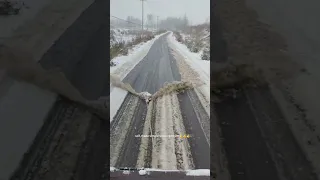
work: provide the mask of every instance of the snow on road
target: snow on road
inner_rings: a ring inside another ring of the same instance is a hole
[[[201,60],[200,53],[194,53],[190,52],[188,48],[185,45],[178,42],[173,35],[173,33],[171,33],[168,37],[169,46],[172,48],[175,57],[183,78],[183,74],[187,74],[185,76],[185,80],[191,80],[197,76],[198,76],[200,80],[205,84],[203,85],[195,88],[195,92],[196,92],[203,106],[206,110],[207,114],[210,115],[210,61],[205,60]],[[189,75],[195,73],[197,75]],[[184,61],[179,61],[182,59]],[[192,70],[189,69],[192,68]],[[182,72],[185,71],[185,73]]]
[[[152,135],[181,135],[186,134],[180,109],[178,98],[176,93],[174,93],[169,95],[165,95],[159,98],[153,106],[153,103],[149,104],[145,121],[143,133],[145,135],[151,134]],[[151,137],[152,145],[152,158],[151,167],[157,167],[163,169],[179,170],[188,169],[194,169],[194,162],[193,162],[189,144],[187,140],[182,138],[172,137]],[[137,168],[142,168],[148,166],[146,163],[148,158],[147,153],[149,142],[148,138],[141,138],[141,142],[137,164]],[[155,122],[154,134],[152,134],[153,131],[151,125],[151,121]],[[155,119],[152,119],[152,112],[154,110],[156,115]]]
[[[180,138],[174,138],[156,137],[153,142],[152,157],[152,167],[159,167],[162,169],[192,169],[194,164],[191,157],[190,150],[190,146],[187,140]],[[156,108],[155,131],[156,135],[178,135],[187,134],[183,124],[183,119],[180,111],[179,102],[176,92],[175,94],[166,95],[159,98],[156,102]]]
[[[154,42],[161,36],[164,34],[160,34],[160,35],[155,36],[155,38],[145,43],[141,43],[137,45],[131,50],[129,52],[128,56],[122,56],[116,57],[112,60],[116,65],[117,66],[110,67],[110,74],[112,74],[118,77],[122,80],[123,80],[132,69],[146,56]],[[110,86],[110,122],[111,122],[116,114],[122,103],[128,92],[122,89],[115,87],[113,87],[111,83]]]
[[[195,170],[191,170],[187,171],[186,175],[189,176],[210,176],[210,169],[197,169]]]

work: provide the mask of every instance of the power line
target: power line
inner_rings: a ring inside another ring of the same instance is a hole
[[[135,24],[141,26],[141,24],[136,23],[126,20],[120,18],[112,15],[109,16],[123,21],[133,24]]]

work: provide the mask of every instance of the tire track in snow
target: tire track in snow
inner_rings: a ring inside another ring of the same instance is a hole
[[[206,87],[209,86],[209,85],[202,81],[198,73],[191,68],[187,62],[185,62],[184,57],[177,51],[171,47],[170,52],[175,59],[181,76],[181,80],[184,81],[189,81],[195,84],[201,84],[201,86],[198,86],[194,88],[195,93],[197,94],[198,98],[205,110],[208,116],[210,116],[210,96],[206,91],[206,89],[211,89]]]
[[[189,143],[186,139],[179,138],[175,138],[175,147],[178,165],[178,169],[180,170],[185,169],[194,169],[194,167]],[[172,94],[171,97],[171,101],[173,112],[172,117],[173,115],[173,119],[174,127],[173,125],[174,133],[175,135],[179,135],[186,134],[185,128],[183,124],[183,120],[180,109],[178,98],[176,94]]]
[[[186,169],[193,169],[193,163],[190,151],[190,147],[187,139],[183,139],[179,137],[156,137],[154,143],[155,143],[152,150],[152,168],[167,169],[175,170],[177,169],[181,170]],[[155,135],[182,135],[186,134],[185,129],[183,125],[178,99],[176,94],[170,94],[172,95],[161,96],[157,101],[155,124]]]
[[[198,95],[197,97],[196,88],[194,91],[190,90],[186,92],[189,98],[193,108],[196,116],[201,128],[204,133],[204,135],[209,146],[210,146],[210,118],[206,113],[204,108],[202,107],[201,103],[202,102],[198,100]]]
[[[127,135],[126,133],[130,127],[136,108],[137,107],[139,98],[134,96],[127,96],[124,102],[119,110],[123,112],[118,112],[114,120],[111,125],[110,136],[110,166],[113,167],[115,166],[120,154],[122,146],[125,141]]]
[[[150,143],[152,148],[152,143],[153,139],[147,138],[141,138],[141,143],[140,145],[138,158],[136,167],[139,168],[148,167],[150,159],[148,151],[150,151],[150,145],[149,147]],[[152,135],[152,127],[151,122],[153,114],[154,108],[154,102],[151,102],[148,107],[147,112],[146,118],[144,126],[143,133],[145,135]]]

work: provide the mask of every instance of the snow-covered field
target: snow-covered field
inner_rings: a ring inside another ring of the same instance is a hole
[[[147,54],[156,39],[157,40],[160,36],[164,35],[162,34],[155,36],[155,38],[145,43],[141,43],[137,45],[131,50],[130,50],[128,55],[126,56],[122,56],[116,57],[112,60],[116,65],[117,66],[110,67],[110,73],[118,77],[119,77],[121,81]],[[113,87],[111,83],[110,86],[110,122],[112,121],[123,101],[128,92],[122,89],[115,87]]]

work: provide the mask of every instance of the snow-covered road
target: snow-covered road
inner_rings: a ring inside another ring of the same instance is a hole
[[[166,33],[165,35],[161,35],[137,48],[128,56],[119,58],[114,60],[118,65],[111,68],[111,74],[117,76],[124,82],[130,84],[137,93],[146,91],[154,94],[167,83],[175,81],[187,81],[198,85],[194,88],[180,93],[175,92],[163,95],[149,103],[148,105],[138,97],[127,93],[127,91],[111,86],[110,103],[111,114],[110,115],[111,122],[110,137],[110,165],[116,167],[140,167],[167,169],[180,169],[209,168],[210,164],[210,133],[209,129],[210,103],[210,84],[209,61],[203,61],[188,51],[184,45],[180,44],[173,38],[172,33]],[[152,135],[158,137],[138,137],[135,135]],[[159,137],[159,135],[172,135],[177,137]]]

